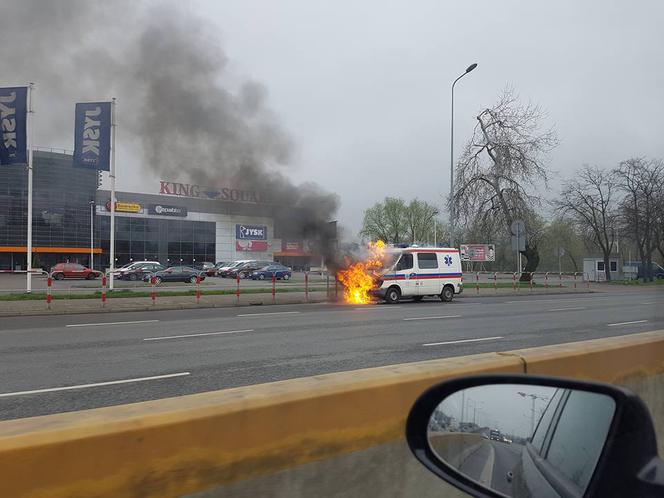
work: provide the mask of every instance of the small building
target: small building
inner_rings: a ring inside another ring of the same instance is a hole
[[[606,281],[606,275],[604,257],[587,257],[583,259],[583,281],[600,282]],[[622,274],[621,261],[620,257],[609,257],[609,271],[610,269],[611,280],[618,280],[622,278]]]

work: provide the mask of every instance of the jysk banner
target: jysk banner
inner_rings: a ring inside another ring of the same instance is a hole
[[[267,240],[267,226],[247,225],[236,224],[236,239],[241,240]]]
[[[28,159],[27,154],[27,136],[26,132],[27,120],[27,87],[9,87],[0,89],[0,165],[19,164],[27,164]]]
[[[95,103],[77,103],[75,110],[75,140],[73,162],[74,166],[88,169],[110,171],[111,115],[112,104],[108,102],[97,102]]]
[[[236,251],[261,252],[267,251],[268,247],[267,236],[267,226],[247,225],[236,224]]]

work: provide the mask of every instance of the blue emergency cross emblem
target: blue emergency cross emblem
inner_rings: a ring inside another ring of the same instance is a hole
[[[451,266],[452,264],[452,257],[448,255],[444,257],[444,261],[447,266]]]

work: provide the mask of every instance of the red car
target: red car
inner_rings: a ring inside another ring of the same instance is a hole
[[[71,278],[94,279],[99,275],[99,272],[91,269],[79,264],[71,263],[57,263],[52,269],[52,277],[57,280],[61,280],[65,278]]]

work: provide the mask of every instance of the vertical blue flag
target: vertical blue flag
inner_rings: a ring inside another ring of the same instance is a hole
[[[19,164],[27,164],[27,136],[26,132],[27,120],[27,87],[9,87],[0,89],[0,165]]]
[[[95,103],[77,103],[75,110],[75,140],[73,160],[73,166],[88,169],[110,171],[111,121],[111,102],[97,102]]]

